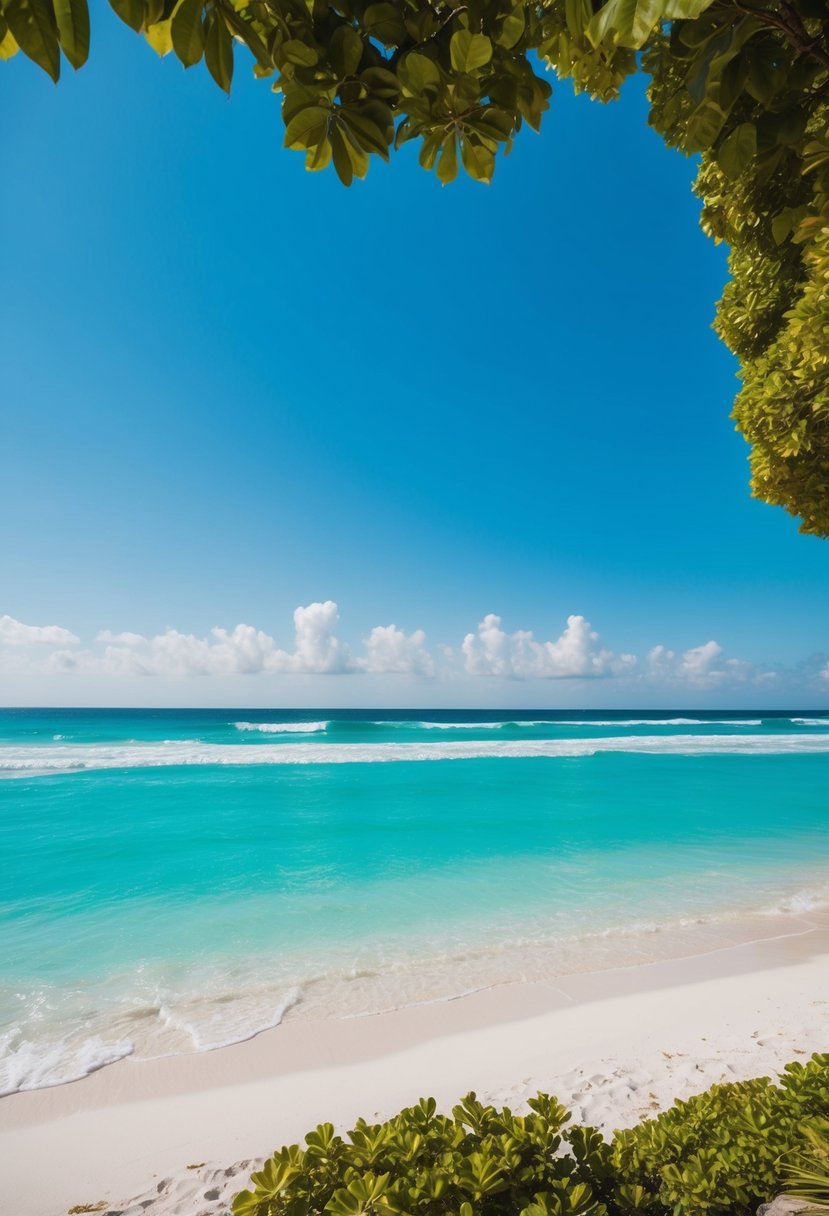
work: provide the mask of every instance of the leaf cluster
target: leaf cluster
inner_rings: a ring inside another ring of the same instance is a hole
[[[787,1160],[801,1149],[809,1126],[820,1124],[829,1114],[829,1054],[816,1054],[805,1065],[798,1062],[786,1066],[777,1085],[766,1078],[717,1085],[685,1102],[679,1101],[661,1116],[615,1134],[612,1149],[613,1165],[628,1187],[638,1188],[639,1202],[633,1210],[651,1213],[679,1213],[696,1216],[752,1216],[758,1205],[771,1199],[787,1179]]]
[[[454,1108],[451,1117],[438,1114],[434,1099],[423,1099],[385,1123],[369,1125],[361,1119],[343,1140],[328,1123],[307,1134],[304,1149],[296,1145],[280,1149],[251,1180],[255,1189],[238,1194],[233,1206],[234,1216],[306,1216],[324,1212],[334,1216],[442,1216],[446,1213],[528,1216],[595,1216],[604,1211],[583,1179],[584,1170],[572,1156],[559,1155],[562,1126],[570,1116],[556,1100],[542,1094],[530,1101],[531,1113],[524,1117],[480,1103],[472,1092]]]
[[[233,1202],[233,1216],[635,1216],[747,1216],[776,1193],[787,1178],[809,1174],[814,1194],[815,1152],[819,1169],[829,1160],[829,1054],[816,1054],[805,1064],[788,1064],[776,1085],[766,1078],[717,1086],[605,1141],[594,1128],[568,1125],[570,1115],[554,1098],[540,1094],[529,1103],[532,1112],[524,1117],[480,1103],[471,1093],[447,1116],[438,1113],[434,1099],[424,1099],[382,1124],[360,1122],[343,1138],[327,1123],[306,1135],[304,1148],[294,1144],[275,1153]]]
[[[814,1203],[817,1213],[825,1213],[829,1208],[829,1120],[815,1120],[811,1125],[804,1128],[805,1144],[802,1151],[789,1160],[787,1168],[790,1194]]]

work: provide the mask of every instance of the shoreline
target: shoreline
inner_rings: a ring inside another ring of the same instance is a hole
[[[570,1104],[576,1118],[608,1128],[624,1125],[718,1081],[767,1073],[802,1055],[829,1048],[829,913],[796,917],[805,926],[770,938],[719,947],[708,953],[488,988],[449,1000],[351,1018],[288,1021],[247,1041],[211,1051],[152,1059],[123,1059],[74,1082],[0,1098],[0,1151],[3,1157],[5,1201],[17,1216],[58,1216],[74,1205],[107,1202],[103,1210],[129,1211],[125,1196],[149,1196],[148,1216],[191,1216],[224,1211],[224,1197],[246,1186],[251,1162],[327,1120],[343,1130],[359,1116],[384,1118],[428,1094],[446,1108],[471,1088],[490,1100],[517,1107],[540,1088]]]
[[[275,979],[256,994],[257,1005],[243,1010],[248,1022],[239,1023],[235,1002],[244,1003],[251,978],[243,967],[218,992],[203,992],[203,1009],[195,1006],[193,994],[184,997],[185,1009],[179,1014],[175,1000],[155,995],[110,1008],[116,1019],[108,1026],[86,1026],[86,1042],[79,1041],[59,1059],[48,1056],[56,1037],[62,1051],[67,1045],[58,1022],[44,1048],[48,1069],[39,1074],[35,1054],[43,1045],[23,1032],[21,1045],[36,1062],[28,1077],[21,1067],[10,1088],[5,1078],[0,1082],[0,1099],[81,1084],[103,1071],[149,1065],[225,1051],[298,1022],[325,1026],[334,1021],[381,1017],[480,996],[490,990],[507,991],[517,986],[547,990],[574,977],[635,969],[651,964],[676,962],[741,946],[805,934],[829,922],[829,895],[825,867],[790,877],[789,892],[777,891],[775,905],[751,908],[727,907],[719,913],[706,910],[658,922],[645,920],[602,930],[582,927],[581,935],[562,935],[548,939],[485,940],[465,944],[440,956],[427,951],[395,954],[395,963],[386,967],[371,958],[337,971],[329,962],[329,971]],[[217,1033],[208,1020],[231,1008],[230,1022]],[[259,975],[267,974],[267,958],[261,959]],[[88,1043],[95,1053],[83,1055]]]

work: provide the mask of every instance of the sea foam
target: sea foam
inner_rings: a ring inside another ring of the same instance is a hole
[[[232,724],[237,730],[245,732],[257,732],[269,734],[318,733],[326,731],[329,725],[328,721],[285,723],[270,723],[266,722],[260,723],[240,721]]]
[[[762,725],[763,719],[732,719],[690,718],[679,717],[664,719],[652,719],[572,720],[561,720],[551,725],[610,727],[653,726],[716,725],[741,726],[755,727]]]
[[[484,759],[577,758],[608,752],[691,756],[721,754],[744,755],[829,754],[829,735],[793,734],[760,736],[700,735],[601,737],[589,739],[448,741],[443,742],[339,744],[313,743],[255,744],[210,744],[189,740],[127,745],[100,744],[41,746],[11,746],[0,751],[0,776],[35,776],[93,770],[219,765],[231,766],[417,762]]]
[[[107,1043],[100,1037],[95,1035],[74,1046],[60,1040],[46,1047],[19,1037],[21,1033],[16,1027],[0,1046],[0,1097],[22,1091],[53,1087],[78,1080],[132,1054],[134,1050],[133,1041],[125,1039],[114,1043]]]

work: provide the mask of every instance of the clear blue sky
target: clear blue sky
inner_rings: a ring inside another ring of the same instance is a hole
[[[829,694],[829,550],[783,513],[748,498],[746,447],[729,420],[736,365],[709,327],[726,272],[725,255],[699,233],[692,166],[647,130],[642,86],[631,84],[619,104],[602,108],[558,83],[541,136],[525,130],[489,189],[462,180],[445,189],[418,168],[412,147],[346,192],[332,174],[305,174],[301,156],[282,150],[278,99],[250,75],[242,52],[230,101],[199,67],[186,73],[171,57],[162,62],[102,5],[95,6],[91,63],[56,87],[22,57],[0,68],[3,408],[0,454],[0,614],[7,614],[0,701],[189,703],[750,704],[825,705]],[[215,644],[214,626],[232,630],[240,621],[264,632],[286,656],[246,675],[234,658],[183,661],[165,670],[156,638],[169,628]],[[521,640],[461,645],[488,612],[500,615],[504,634],[530,629],[539,643],[559,638],[571,613],[586,616],[602,642],[575,639],[576,660],[523,653]],[[337,658],[303,660],[294,643],[294,609],[330,599],[339,605]],[[54,659],[54,635],[21,634],[15,623],[70,631],[69,660]],[[363,651],[371,628],[396,624],[385,672],[380,649]],[[682,653],[712,641],[721,648],[689,663]],[[108,643],[144,658],[104,661]],[[636,666],[594,656],[605,651],[637,656]],[[98,639],[100,632],[139,634],[151,641]],[[659,644],[675,653],[648,666],[647,653]],[[435,663],[408,661],[418,647]]]

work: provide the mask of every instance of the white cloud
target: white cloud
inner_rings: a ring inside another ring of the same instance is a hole
[[[96,641],[104,643],[111,643],[129,646],[136,646],[145,642],[146,638],[137,633],[127,631],[115,633],[109,630],[102,630],[96,636]]]
[[[74,671],[86,666],[90,666],[95,658],[87,651],[65,650],[51,652],[42,665],[48,671]]]
[[[210,660],[209,669],[211,673],[225,673],[254,674],[267,669],[273,658],[275,641],[264,632],[246,624],[239,624],[231,632],[216,626],[211,632],[216,641],[210,647]]]
[[[8,615],[0,615],[0,645],[22,647],[33,645],[48,644],[62,646],[78,644],[79,639],[67,629],[55,625],[41,626],[27,625]]]
[[[294,611],[295,637],[295,651],[291,654],[281,651],[276,652],[269,664],[270,670],[317,674],[343,673],[351,668],[348,647],[334,635],[339,622],[338,605],[330,600],[323,603],[316,602],[304,607],[300,606]]]
[[[432,677],[435,673],[435,664],[425,645],[425,632],[419,629],[408,635],[394,625],[376,626],[365,641],[366,657],[356,661],[361,669],[371,673],[396,673]]]
[[[489,613],[481,622],[476,633],[467,633],[462,644],[465,669],[469,674],[519,678],[549,678],[604,677],[622,674],[631,670],[637,660],[631,655],[618,655],[600,645],[600,637],[582,615],[570,615],[562,635],[554,641],[538,642],[531,631],[517,631],[508,635],[502,628],[501,617]]]
[[[361,674],[370,677],[399,677],[413,681],[439,677],[448,690],[467,676],[514,680],[559,680],[616,677],[620,682],[612,697],[629,696],[631,704],[646,685],[655,696],[659,689],[716,690],[725,697],[729,689],[768,688],[797,691],[829,685],[827,654],[814,655],[790,671],[765,669],[739,658],[725,657],[722,646],[713,639],[680,652],[659,644],[650,650],[640,672],[634,655],[610,651],[583,615],[569,615],[563,633],[551,640],[538,640],[530,630],[505,631],[500,617],[489,613],[459,646],[440,642],[431,653],[423,629],[406,632],[394,624],[374,626],[364,638],[362,648],[354,654],[339,635],[340,619],[337,603],[331,600],[297,607],[293,614],[295,635],[293,649],[281,649],[270,634],[243,622],[230,629],[216,625],[204,637],[170,628],[151,636],[129,631],[100,630],[91,646],[81,646],[79,639],[63,626],[29,626],[7,615],[0,616],[0,668],[4,675],[19,678],[21,688],[31,676],[73,673],[78,677],[100,678],[116,687],[116,681],[140,677],[169,678],[260,676],[265,681],[286,677],[281,687],[290,687],[291,677]]]
[[[710,688],[724,684],[769,683],[778,679],[778,673],[759,669],[753,663],[737,658],[722,659],[723,649],[715,640],[688,649],[678,654],[662,645],[657,645],[650,650],[647,657],[647,677],[664,683],[684,683],[703,688]]]
[[[240,674],[252,675],[267,670],[276,653],[273,638],[249,625],[239,624],[231,631],[216,626],[207,639],[169,629],[151,638],[130,634],[119,634],[119,645],[107,645],[101,660],[101,667],[109,674],[175,676],[206,676]]]
[[[297,607],[294,613],[295,649],[291,652],[279,649],[271,635],[242,622],[230,630],[216,625],[205,639],[170,628],[150,638],[134,632],[100,631],[96,640],[104,645],[103,652],[97,655],[88,650],[79,654],[71,665],[63,654],[54,654],[54,666],[65,669],[70,667],[95,669],[109,675],[124,676],[202,676],[253,675],[264,673],[331,674],[351,670],[348,648],[335,634],[339,619],[337,605],[332,601]]]
[[[713,667],[722,652],[722,647],[713,639],[705,643],[678,654],[662,645],[657,645],[650,650],[647,657],[648,673],[653,677],[668,681],[685,681],[696,684],[707,684],[718,681],[724,673]]]
[[[211,633],[219,638],[215,642],[171,629],[149,638],[131,633],[112,635],[116,644],[107,644],[101,656],[83,656],[82,663],[88,662],[107,674],[121,676],[201,676],[261,670],[261,661],[258,665],[244,645],[247,631],[257,635],[249,626],[240,625],[230,634],[223,630],[215,630]],[[238,637],[240,644],[234,644]]]
[[[824,668],[819,672],[819,678],[823,680],[829,681],[829,661]]]

